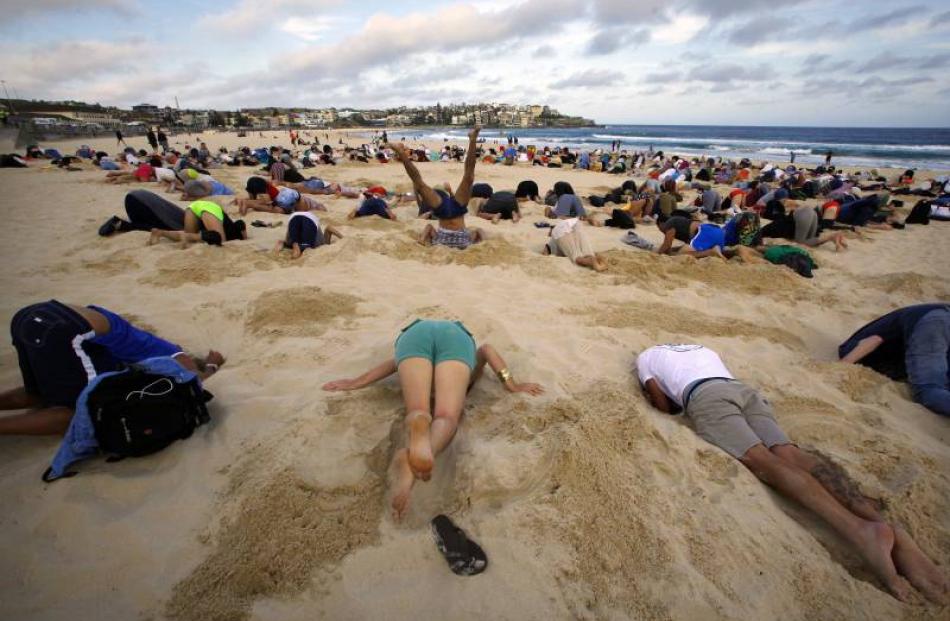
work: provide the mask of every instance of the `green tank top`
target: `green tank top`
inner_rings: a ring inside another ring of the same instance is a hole
[[[200,200],[192,202],[189,206],[189,209],[200,219],[205,212],[209,213],[217,219],[223,222],[224,220],[224,213],[222,208],[218,204],[211,201]]]

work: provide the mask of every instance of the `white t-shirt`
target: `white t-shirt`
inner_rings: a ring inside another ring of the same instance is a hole
[[[641,384],[645,384],[650,379],[655,379],[664,393],[681,407],[684,389],[697,380],[709,378],[734,378],[715,352],[700,345],[682,344],[667,344],[652,347],[642,352],[637,358],[637,371]]]
[[[160,167],[154,169],[157,182],[167,182],[174,181],[176,178],[174,171],[172,169]]]
[[[560,221],[553,227],[550,238],[555,241],[566,235],[573,232],[578,223],[579,219],[577,218],[568,218]]]

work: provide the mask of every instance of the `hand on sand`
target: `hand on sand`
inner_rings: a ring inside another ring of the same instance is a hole
[[[326,383],[321,387],[325,391],[346,391],[353,390],[359,387],[354,379],[341,379]]]
[[[514,393],[519,392],[527,393],[532,396],[538,396],[544,393],[544,389],[541,385],[534,383],[515,383],[509,390]]]
[[[206,363],[214,364],[220,367],[225,364],[226,360],[223,355],[219,352],[215,350],[210,350],[205,358]]]

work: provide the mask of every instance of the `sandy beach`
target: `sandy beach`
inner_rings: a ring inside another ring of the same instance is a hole
[[[0,315],[6,322],[22,306],[49,299],[105,306],[195,352],[220,349],[228,363],[205,385],[214,395],[211,424],[156,455],[112,464],[98,458],[82,464],[76,477],[45,484],[39,479],[60,443],[56,438],[4,438],[0,459],[0,618],[13,620],[122,619],[195,621],[401,619],[918,620],[949,619],[950,612],[914,594],[906,604],[888,595],[862,563],[820,519],[782,499],[727,454],[697,437],[683,417],[664,414],[649,406],[631,370],[637,353],[654,344],[698,342],[717,350],[733,372],[772,401],[778,422],[798,444],[828,456],[848,470],[866,494],[879,499],[946,572],[950,566],[950,425],[912,400],[907,386],[837,360],[837,345],[869,320],[904,305],[950,300],[948,223],[866,232],[838,254],[830,243],[812,252],[820,266],[810,281],[783,267],[654,255],[622,245],[620,229],[585,227],[585,232],[610,266],[602,275],[540,253],[548,232],[532,225],[544,219],[542,205],[527,202],[521,223],[467,220],[484,231],[488,241],[464,251],[419,246],[413,239],[426,224],[409,202],[395,209],[400,220],[345,219],[358,200],[327,197],[323,222],[339,227],[345,238],[294,260],[268,252],[287,228],[251,228],[249,240],[214,246],[147,245],[144,232],[99,238],[98,225],[122,209],[124,195],[133,188],[162,192],[156,184],[109,185],[100,169],[71,172],[36,163],[28,169],[0,169],[0,238],[4,260]],[[391,354],[395,335],[416,317],[456,319],[504,354],[514,376],[546,386],[542,398],[508,394],[490,374],[471,391],[458,436],[438,461],[432,481],[416,486],[408,516],[400,525],[390,519],[386,468],[402,441],[404,412],[396,377],[353,393],[324,393],[322,383],[358,374]],[[588,171],[477,164],[476,180],[505,191],[530,178],[544,191],[563,179],[582,196],[604,193],[628,178]],[[452,575],[433,543],[428,520],[447,513],[486,550],[492,564],[484,574],[468,579]],[[406,192],[412,188],[401,164],[343,162],[304,171],[334,182]],[[209,148],[287,144],[286,132],[203,134]],[[428,183],[459,183],[461,163],[420,163]],[[16,353],[8,344],[0,350],[0,381],[4,387],[20,384]],[[254,168],[226,167],[212,171],[217,179],[240,191]],[[70,154],[82,142],[114,153],[115,138],[42,143]],[[662,236],[655,226],[638,225],[637,233],[657,243]],[[354,146],[364,141],[353,131],[330,135]],[[257,213],[247,220],[286,221],[285,216]],[[179,134],[171,147],[199,141]]]

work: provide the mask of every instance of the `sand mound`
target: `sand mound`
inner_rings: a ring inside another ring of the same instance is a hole
[[[378,479],[368,478],[363,484],[326,489],[311,486],[301,481],[290,470],[285,470],[243,501],[236,517],[223,523],[215,551],[176,587],[167,608],[168,616],[175,619],[202,621],[226,621],[247,618],[251,603],[260,596],[295,594],[308,584],[314,571],[326,565],[338,562],[353,549],[374,542],[383,505],[381,499],[382,488]]]
[[[903,272],[901,273],[874,275],[855,275],[856,281],[864,287],[877,289],[889,294],[901,295],[913,300],[935,300],[950,299],[950,280],[934,277],[930,277],[915,273]]]
[[[716,259],[705,259],[697,260],[690,257],[661,256],[644,251],[620,249],[607,251],[602,255],[607,259],[610,269],[608,273],[614,275],[616,284],[634,284],[644,287],[680,288],[696,282],[720,294],[735,293],[758,296],[765,296],[779,300],[790,301],[820,294],[816,285],[799,276],[784,266],[766,265],[748,265],[733,261],[726,262]],[[825,303],[830,301],[828,292],[820,292]],[[816,277],[820,279],[820,269]]]
[[[355,315],[357,306],[362,300],[356,296],[324,290],[317,287],[302,287],[268,291],[260,295],[251,303],[245,324],[248,332],[258,335],[279,336],[319,336],[327,330],[331,321],[339,317],[351,317]]]
[[[377,216],[368,216],[342,220],[338,224],[359,229],[379,231],[390,231],[406,227],[405,224],[399,221],[395,221]],[[334,223],[328,220],[330,224]]]
[[[204,244],[195,244],[184,250],[179,249],[179,245],[169,243],[156,247],[152,247],[152,251],[166,253],[156,263],[156,272],[139,280],[140,283],[163,287],[173,288],[188,284],[207,285],[242,276],[257,271],[273,269],[275,262],[264,252],[259,251],[246,244],[227,244],[222,247],[214,247]]]
[[[676,339],[689,339],[701,336],[760,338],[795,349],[804,347],[801,338],[782,328],[775,326],[765,326],[742,320],[714,316],[700,311],[661,303],[646,303],[623,301],[622,303],[593,306],[570,310],[566,312],[587,317],[591,324],[615,328],[630,328],[640,330],[656,338],[660,335],[671,335]],[[656,317],[656,321],[644,321],[644,317]]]
[[[513,266],[525,255],[525,251],[500,237],[489,239],[481,243],[475,244],[464,250],[460,250],[441,246],[423,246],[409,238],[389,238],[381,241],[375,250],[380,253],[401,260],[409,260],[439,265],[456,264],[470,267],[489,266]]]

